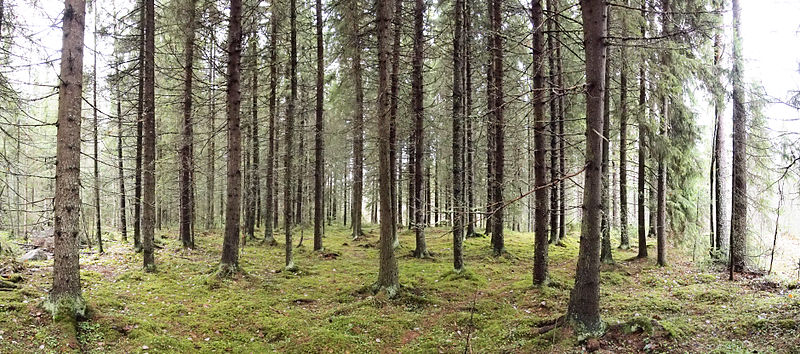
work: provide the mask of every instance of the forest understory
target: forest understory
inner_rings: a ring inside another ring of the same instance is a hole
[[[52,260],[21,263],[5,261],[0,268],[3,279],[22,278],[13,289],[0,289],[0,353],[99,352],[154,353],[187,352],[259,352],[274,351],[295,353],[434,352],[517,352],[568,353],[590,351],[613,353],[637,352],[800,353],[800,290],[795,283],[778,283],[761,276],[737,275],[736,282],[729,282],[723,270],[712,265],[695,265],[675,251],[670,267],[657,267],[653,259],[636,259],[637,247],[627,250],[614,249],[615,265],[604,265],[601,270],[601,308],[608,330],[602,338],[581,343],[565,328],[540,334],[540,328],[564,314],[573,282],[578,245],[577,232],[573,230],[562,246],[550,246],[550,281],[546,287],[532,287],[530,276],[534,234],[506,231],[507,256],[493,257],[488,238],[468,238],[465,243],[466,271],[459,274],[448,271],[452,258],[450,229],[432,228],[427,231],[431,259],[412,258],[414,233],[405,230],[399,233],[401,245],[398,250],[401,292],[394,300],[371,295],[377,259],[378,226],[366,225],[364,239],[352,241],[346,227],[327,226],[325,242],[328,246],[322,253],[311,251],[311,230],[296,231],[307,239],[296,251],[297,272],[283,272],[284,245],[268,247],[255,240],[241,250],[243,274],[230,280],[221,280],[215,275],[222,237],[221,232],[197,233],[196,250],[184,250],[176,232],[157,233],[157,273],[143,273],[130,244],[109,240],[104,255],[82,250],[80,262],[84,296],[90,307],[89,318],[78,323],[77,342],[63,341],[64,334],[41,305],[51,285]]]

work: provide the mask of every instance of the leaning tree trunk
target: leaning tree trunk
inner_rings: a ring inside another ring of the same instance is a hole
[[[601,173],[602,157],[602,137],[598,134],[603,128],[603,121],[606,61],[606,45],[604,41],[606,34],[606,18],[607,3],[603,1],[580,0],[582,14],[586,60],[586,136],[585,181],[583,193],[583,216],[578,259],[574,287],[571,292],[566,318],[583,335],[598,337],[602,334],[603,325],[600,318],[599,297],[599,269],[600,265],[599,252],[601,229],[602,177]]]
[[[241,165],[242,143],[241,139],[240,114],[241,96],[240,87],[242,39],[242,0],[231,0],[231,5],[228,35],[228,46],[227,81],[226,106],[228,136],[227,141],[228,156],[227,167],[227,195],[225,219],[225,230],[219,276],[228,276],[239,271],[239,246],[241,199],[241,182],[242,176]]]
[[[192,172],[194,168],[193,153],[192,97],[195,25],[195,0],[188,0],[182,5],[186,6],[184,15],[186,20],[184,50],[184,81],[183,104],[183,120],[181,129],[180,170],[180,231],[180,237],[184,248],[193,248],[192,221],[192,211],[194,203],[192,189]]]
[[[80,187],[81,113],[82,99],[85,4],[84,0],[66,0],[64,11],[58,110],[56,172],[54,207],[55,222],[54,227],[54,244],[53,285],[45,305],[53,314],[55,320],[74,325],[76,318],[85,315],[86,304],[82,296],[80,276],[78,240],[80,209]]]
[[[155,160],[156,148],[155,115],[155,78],[154,51],[155,47],[154,34],[155,23],[154,8],[154,0],[145,0],[145,35],[143,117],[142,152],[142,218],[141,222],[143,254],[143,265],[146,272],[155,271],[154,253],[155,211]]]
[[[546,147],[547,122],[545,120],[545,116],[544,39],[545,24],[542,0],[532,0],[531,5],[531,18],[533,33],[533,87],[534,149],[535,201],[535,227],[534,248],[533,285],[545,285],[548,277],[548,234],[549,200],[547,184]]]
[[[389,120],[389,101],[390,89],[389,81],[390,53],[389,40],[390,36],[389,29],[392,14],[391,7],[391,0],[377,0],[378,74],[378,100],[377,104],[378,124],[379,162],[380,238],[379,242],[380,254],[380,263],[378,279],[376,286],[377,290],[385,293],[390,298],[395,296],[399,292],[398,270],[397,261],[394,254],[392,229],[393,225],[391,185],[390,157]]]
[[[747,141],[747,116],[745,108],[745,94],[743,84],[743,72],[741,34],[741,21],[739,0],[733,0],[732,4],[734,37],[733,42],[733,55],[734,61],[732,73],[733,89],[733,159],[732,180],[733,178],[730,245],[730,279],[733,280],[733,273],[744,271],[746,267],[747,231]]]

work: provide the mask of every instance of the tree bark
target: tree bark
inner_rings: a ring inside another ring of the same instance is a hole
[[[142,218],[141,222],[143,254],[143,265],[146,272],[155,272],[155,265],[153,248],[154,244],[155,220],[155,168],[156,141],[155,122],[155,93],[154,52],[155,48],[154,33],[155,25],[154,0],[145,0],[145,35],[143,116],[142,153]]]
[[[293,174],[293,160],[295,112],[295,107],[297,96],[297,53],[296,0],[290,0],[290,74],[290,96],[288,101],[285,128],[284,184],[284,220],[285,242],[285,269],[288,271],[294,271],[296,267],[293,261],[292,246],[292,210],[291,189]]]
[[[425,236],[425,216],[423,204],[423,162],[425,145],[424,144],[424,130],[423,57],[424,40],[423,36],[424,14],[424,0],[415,0],[414,15],[414,36],[412,70],[412,108],[414,116],[413,129],[414,151],[414,206],[415,214],[414,223],[416,247],[414,251],[414,256],[420,258],[429,256]]]
[[[54,226],[54,246],[53,285],[45,305],[53,314],[55,321],[63,321],[74,324],[76,318],[84,316],[86,307],[81,290],[78,241],[80,210],[80,158],[81,142],[80,135],[83,76],[83,58],[85,11],[85,2],[81,0],[66,0],[64,10],[58,110],[56,172],[54,206],[55,221]]]
[[[460,273],[464,268],[463,255],[464,219],[463,170],[464,135],[463,126],[463,75],[464,67],[462,50],[464,43],[464,33],[463,22],[464,0],[456,0],[454,12],[453,69],[453,85],[452,102],[453,106],[452,117],[452,168],[453,214],[452,234],[453,240],[453,266],[455,272]]]
[[[602,136],[597,133],[603,130],[603,121],[606,61],[606,45],[604,41],[606,34],[606,18],[607,3],[602,1],[580,0],[583,23],[586,63],[586,141],[585,177],[582,228],[575,281],[575,285],[571,292],[566,318],[583,335],[587,334],[596,337],[603,333],[603,325],[600,318],[599,297],[599,269],[600,265],[599,252],[601,229],[602,177],[601,172],[602,158]]]
[[[127,242],[127,221],[126,208],[127,196],[125,186],[125,180],[123,158],[123,120],[121,104],[122,99],[122,95],[120,87],[120,74],[119,67],[120,63],[118,62],[115,70],[117,82],[116,80],[117,101],[116,104],[117,128],[118,135],[117,140],[118,176],[119,180],[119,191],[120,195],[119,199],[120,209],[120,231],[123,242]]]
[[[324,63],[322,1],[316,0],[316,54],[317,58],[316,87],[315,154],[315,187],[314,218],[314,251],[322,251],[323,247],[322,239],[323,233],[324,201],[324,180],[325,176],[324,169],[324,148],[323,131],[324,127],[323,118],[324,86]]]
[[[144,0],[139,1],[140,11],[140,24],[139,53],[138,62],[139,66],[138,85],[137,113],[136,130],[136,149],[134,187],[134,248],[137,252],[142,249],[141,236],[141,222],[142,218],[141,211],[142,181],[143,128],[144,114],[144,73],[145,41],[146,13]]]
[[[195,28],[195,0],[187,0],[183,5],[185,6],[183,15],[187,21],[185,29],[184,57],[183,119],[181,128],[180,171],[180,228],[179,233],[184,248],[194,248],[192,230],[192,211],[194,204],[192,189],[192,172],[194,168],[193,153],[192,97]]]
[[[466,178],[464,182],[466,191],[465,207],[467,215],[466,232],[466,237],[471,237],[476,236],[475,227],[476,220],[474,210],[475,203],[474,188],[474,160],[475,150],[473,140],[473,130],[472,120],[473,109],[472,84],[472,0],[465,0],[464,21],[464,37],[465,95],[464,119],[465,125],[465,172]]]
[[[242,0],[231,0],[230,9],[230,18],[228,32],[228,59],[226,77],[227,75],[226,110],[228,135],[227,140],[228,157],[227,166],[227,183],[225,223],[225,230],[222,255],[220,263],[219,276],[228,276],[239,271],[239,248],[241,197],[241,181],[242,177],[241,164],[242,146],[240,120],[241,93],[240,89],[242,38]]]
[[[97,67],[97,54],[93,55],[93,79],[92,83],[93,97],[93,101],[92,105],[93,111],[93,140],[94,148],[93,153],[94,191],[95,225],[95,236],[98,243],[98,251],[100,254],[104,253],[102,238],[100,203],[99,159],[99,151],[98,128],[99,126],[97,100],[97,82],[98,78]],[[98,11],[97,4],[93,2],[94,21],[93,42],[95,54],[97,52],[97,33]]]
[[[556,57],[556,39],[554,33],[556,26],[555,20],[558,9],[554,0],[547,0],[547,7],[549,15],[546,21],[546,26],[548,33],[547,37],[548,59],[548,80],[550,87],[549,106],[550,120],[549,124],[550,148],[550,179],[551,183],[555,182],[559,178],[558,163],[559,159],[558,142],[560,138],[558,134],[558,125],[559,109],[558,105],[559,101],[556,83],[557,78]],[[559,205],[559,184],[556,183],[549,187],[550,196],[549,221],[549,232],[550,236],[549,243],[554,244],[560,244],[559,233],[558,215]]]
[[[491,75],[493,91],[493,106],[492,118],[494,152],[493,161],[493,170],[494,174],[492,190],[492,233],[491,237],[493,248],[493,253],[497,256],[505,253],[503,229],[504,225],[503,195],[504,171],[504,125],[503,110],[504,106],[503,87],[503,58],[502,11],[502,0],[490,0],[489,5],[490,9],[491,29]]]
[[[533,31],[533,49],[532,56],[534,73],[533,74],[533,90],[534,144],[535,204],[535,227],[533,277],[533,284],[537,286],[545,285],[548,278],[548,220],[550,213],[548,202],[550,189],[546,187],[547,183],[546,146],[547,123],[545,119],[545,81],[544,74],[545,66],[544,47],[545,43],[544,34],[545,28],[542,0],[532,0],[531,5],[531,19]]]
[[[351,211],[352,235],[354,239],[358,238],[363,235],[362,224],[363,190],[364,130],[364,95],[362,75],[361,53],[362,49],[360,27],[361,17],[362,11],[358,4],[358,0],[349,0],[350,6],[348,15],[350,24],[350,33],[352,45],[351,60],[352,58],[352,77],[355,93],[353,125],[353,177]]]
[[[638,242],[637,246],[638,250],[637,258],[648,258],[647,244],[646,213],[645,215],[646,205],[645,189],[647,177],[646,165],[647,145],[647,130],[646,125],[647,115],[646,86],[646,73],[645,64],[641,63],[639,67],[639,91],[638,104],[639,108],[638,129],[638,185],[637,191],[638,223],[637,227],[638,237]],[[641,31],[642,37],[646,37],[646,23],[647,19],[645,11],[646,7],[646,1],[642,1],[642,11],[643,23],[641,27]],[[646,59],[643,54],[642,61]]]
[[[733,280],[734,272],[740,272],[746,270],[747,240],[747,177],[748,172],[747,163],[747,128],[748,120],[745,105],[745,95],[743,81],[743,72],[741,34],[741,18],[739,0],[732,0],[733,22],[733,67],[732,71],[733,99],[733,153],[732,176],[733,181],[732,198],[730,246],[730,279]]]
[[[265,205],[265,218],[264,222],[265,236],[265,244],[269,246],[275,246],[277,242],[274,237],[273,226],[275,211],[274,204],[277,198],[275,198],[275,136],[277,93],[277,38],[279,34],[278,29],[278,23],[280,16],[277,2],[271,3],[270,36],[270,59],[269,70],[270,74],[269,89],[269,119],[268,142],[268,152],[266,164],[266,181],[265,192],[266,196]]]
[[[611,185],[609,178],[610,132],[610,87],[611,60],[607,58],[605,74],[605,89],[603,93],[603,128],[602,133],[603,137],[602,144],[602,164],[601,171],[602,177],[601,220],[602,238],[600,259],[603,264],[614,264],[611,248],[610,231],[611,225],[610,221],[609,194],[609,189]],[[606,20],[606,32],[610,34],[611,10],[608,8]]]
[[[667,170],[664,160],[666,157],[662,150],[657,159],[657,215],[656,219],[657,257],[657,264],[660,266],[666,266],[666,256],[666,179]],[[662,93],[662,114],[659,126],[659,134],[666,137],[670,116],[670,104],[671,98],[667,93]],[[668,35],[671,22],[671,5],[670,0],[662,0],[662,35]],[[671,55],[669,51],[665,50],[662,57],[662,66],[668,70],[671,66]]]
[[[215,154],[216,128],[216,81],[215,72],[216,74],[215,64],[216,42],[215,31],[211,30],[210,36],[209,63],[209,116],[209,130],[207,154],[207,160],[208,168],[206,182],[206,204],[207,209],[206,222],[206,229],[209,230],[215,226],[215,210],[214,206],[215,202],[214,197],[216,193],[215,190],[216,158]]]
[[[395,0],[394,4],[393,27],[393,38],[391,67],[390,108],[389,106],[390,142],[391,186],[393,216],[393,248],[399,247],[399,240],[397,234],[397,229],[401,215],[401,207],[400,198],[398,192],[398,177],[400,173],[398,169],[402,155],[397,145],[397,115],[399,88],[400,49],[402,29],[402,6],[403,0]]]
[[[619,248],[626,250],[630,248],[630,243],[628,233],[627,168],[627,147],[628,143],[627,136],[628,114],[628,101],[627,103],[628,84],[627,50],[625,46],[620,46],[620,100],[619,151],[619,190],[620,222],[620,244]],[[627,36],[627,16],[622,16],[622,37]]]
[[[392,298],[399,292],[398,269],[393,247],[391,177],[394,172],[390,170],[389,107],[390,86],[389,81],[389,72],[390,66],[389,27],[392,15],[391,0],[377,0],[378,74],[378,100],[377,104],[378,124],[379,156],[380,222],[380,263],[377,290],[386,293],[387,297]]]

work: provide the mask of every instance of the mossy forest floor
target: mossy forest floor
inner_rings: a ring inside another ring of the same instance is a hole
[[[540,335],[538,327],[564,314],[573,280],[578,244],[575,234],[565,240],[565,247],[550,246],[550,286],[535,289],[531,284],[533,234],[506,232],[507,257],[492,257],[488,238],[471,238],[465,242],[467,274],[452,274],[451,237],[444,229],[427,229],[429,249],[436,255],[432,260],[410,258],[415,243],[412,232],[402,231],[398,259],[403,290],[397,299],[376,298],[366,289],[377,278],[377,227],[367,227],[365,239],[352,242],[345,227],[329,226],[324,241],[327,250],[322,254],[311,251],[312,233],[306,229],[304,246],[295,249],[296,273],[282,272],[284,246],[266,247],[254,240],[241,250],[241,265],[246,274],[221,282],[214,277],[221,248],[220,232],[197,233],[197,250],[183,251],[175,233],[158,233],[157,272],[149,275],[141,271],[141,255],[133,252],[129,244],[108,240],[106,254],[81,254],[81,273],[85,298],[92,308],[90,319],[78,324],[78,352],[233,352],[254,353],[271,351],[307,353],[424,352],[517,352],[582,352],[588,344],[579,344],[568,330],[559,329]],[[730,283],[723,273],[697,267],[673,253],[670,267],[658,268],[653,260],[634,260],[636,248],[628,251],[614,250],[615,266],[602,266],[602,316],[610,330],[599,342],[601,352],[800,352],[800,292],[762,278],[746,277]],[[50,286],[52,261],[30,262],[17,272],[24,278],[18,290],[0,291],[0,353],[56,352],[69,349],[58,337],[50,316],[40,306]]]

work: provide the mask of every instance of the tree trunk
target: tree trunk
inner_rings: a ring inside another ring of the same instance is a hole
[[[207,212],[205,229],[210,230],[215,226],[215,210],[214,206],[215,186],[215,176],[216,172],[215,165],[216,160],[215,151],[216,129],[216,124],[215,120],[216,116],[216,90],[215,85],[216,81],[215,72],[215,63],[216,44],[215,31],[211,31],[211,40],[209,52],[210,57],[209,62],[209,105],[210,109],[209,116],[209,132],[207,154],[207,158],[208,168],[206,181],[207,185],[206,196]]]
[[[189,0],[184,3],[184,15],[186,20],[184,50],[184,81],[183,104],[183,122],[181,131],[180,168],[180,237],[184,248],[194,248],[192,230],[192,211],[194,202],[192,191],[192,172],[194,168],[193,152],[192,96],[195,28],[195,0]]]
[[[379,156],[380,220],[380,263],[377,290],[386,293],[387,297],[392,298],[399,292],[398,270],[397,261],[394,254],[392,229],[393,225],[391,185],[391,176],[394,172],[390,170],[389,103],[390,90],[389,77],[390,66],[389,27],[392,15],[391,0],[377,0],[378,74],[378,100],[377,104],[378,124]]]
[[[354,239],[358,238],[363,235],[362,222],[363,184],[364,136],[364,93],[363,89],[361,55],[362,47],[361,43],[360,22],[362,11],[358,4],[358,0],[349,0],[350,4],[348,11],[348,15],[350,23],[350,33],[352,45],[352,51],[351,55],[352,63],[352,77],[355,93],[353,125],[353,180],[351,209],[352,213],[351,222],[353,231],[352,235]]]
[[[284,184],[284,220],[285,242],[285,269],[293,272],[296,268],[293,261],[292,246],[292,226],[291,189],[293,174],[293,160],[295,112],[295,107],[297,96],[297,55],[296,0],[290,0],[290,81],[290,96],[288,102],[285,129]]]
[[[657,264],[660,266],[666,266],[666,176],[667,172],[664,160],[666,157],[662,150],[657,159],[657,216],[656,220],[657,256]],[[667,94],[663,92],[662,113],[661,120],[659,126],[659,135],[666,136],[670,118],[670,105],[671,97]],[[670,0],[662,0],[662,35],[668,36],[671,22],[671,7]],[[662,67],[667,68],[671,68],[671,55],[669,51],[665,50],[662,57]]]
[[[492,190],[493,217],[492,224],[492,237],[493,253],[497,256],[505,253],[503,229],[504,225],[503,212],[504,162],[504,124],[503,111],[504,107],[503,86],[503,61],[502,8],[502,0],[492,0],[489,2],[491,25],[491,66],[492,74],[493,108],[492,117],[494,153],[493,160],[493,170],[494,174]]]
[[[727,133],[726,129],[726,121],[723,117],[724,107],[724,89],[720,82],[716,82],[719,86],[715,95],[714,111],[715,113],[715,128],[713,160],[714,160],[713,176],[714,184],[712,188],[714,192],[715,210],[715,226],[716,228],[714,244],[717,254],[723,258],[727,257],[729,250],[730,225],[728,224],[727,201],[732,197],[727,193],[726,174],[725,168],[727,162],[724,153],[726,142]],[[721,74],[722,70],[718,67],[721,59],[721,36],[718,32],[715,36],[715,71]]]
[[[324,180],[325,176],[324,167],[323,113],[324,91],[324,63],[322,1],[316,0],[316,54],[317,58],[316,87],[315,154],[315,187],[314,218],[314,251],[322,251],[323,247],[322,240],[323,233],[324,199]]]
[[[144,78],[142,153],[142,218],[141,222],[143,254],[143,265],[146,272],[155,272],[154,254],[153,249],[155,226],[155,160],[156,148],[155,115],[155,75],[154,71],[155,47],[154,35],[155,27],[154,0],[145,0],[145,33]]]
[[[278,243],[274,238],[273,228],[275,211],[274,204],[277,199],[275,196],[275,134],[277,94],[277,53],[278,21],[281,17],[277,8],[278,4],[276,1],[271,4],[270,35],[270,59],[269,70],[270,74],[269,91],[269,119],[268,142],[268,152],[266,164],[266,181],[265,192],[266,196],[265,205],[265,218],[264,222],[265,236],[265,244],[272,247]]]
[[[733,22],[733,67],[732,71],[733,99],[733,149],[732,180],[733,178],[731,221],[730,248],[730,277],[732,281],[734,272],[740,272],[746,270],[747,240],[747,177],[748,172],[747,163],[747,117],[745,105],[745,95],[743,81],[743,72],[741,34],[741,20],[739,0],[732,0]]]
[[[393,236],[393,248],[399,247],[399,240],[397,234],[397,227],[400,222],[399,219],[402,213],[398,190],[398,177],[400,173],[398,169],[402,155],[397,145],[397,115],[399,88],[399,79],[400,49],[402,29],[402,4],[403,0],[395,0],[394,4],[393,27],[393,39],[391,65],[391,78],[389,115],[390,133],[390,155],[391,185],[393,224],[392,228]]]
[[[547,39],[549,80],[550,88],[549,104],[550,120],[549,124],[550,146],[550,183],[554,183],[560,177],[558,173],[558,163],[559,159],[558,148],[558,141],[561,137],[557,134],[558,130],[558,99],[556,83],[557,78],[556,57],[556,49],[555,51],[556,39],[554,33],[556,27],[555,18],[558,11],[554,0],[547,0],[547,6],[549,14],[546,24],[548,33]],[[558,219],[559,201],[559,184],[555,183],[549,187],[550,196],[549,221],[549,232],[550,236],[549,243],[556,244],[560,244]]]
[[[145,22],[146,14],[144,0],[139,1],[140,11],[140,24],[139,53],[138,62],[139,66],[138,85],[137,113],[136,130],[136,148],[134,185],[134,218],[133,222],[134,230],[134,248],[137,252],[142,249],[141,236],[141,209],[142,175],[142,160],[143,126],[144,114],[143,110],[144,94],[144,58],[145,36]]]
[[[533,94],[534,140],[535,207],[535,227],[533,277],[533,284],[537,286],[545,285],[548,278],[548,220],[550,212],[548,208],[549,190],[547,186],[546,145],[547,123],[545,119],[545,83],[544,72],[545,68],[544,45],[544,33],[545,29],[542,0],[532,0],[531,5],[531,19],[533,31]]]
[[[63,29],[60,75],[57,134],[57,156],[54,205],[55,222],[54,227],[54,244],[53,285],[45,305],[53,314],[55,320],[75,325],[75,318],[85,316],[86,305],[82,296],[80,276],[78,240],[80,209],[80,181],[81,119],[85,9],[85,2],[81,0],[66,0],[62,30]]]
[[[646,77],[645,64],[641,63],[639,69],[639,92],[638,103],[639,107],[638,130],[638,185],[637,191],[638,223],[637,227],[638,235],[638,251],[637,258],[648,258],[646,231],[646,216],[645,212],[646,206],[645,189],[647,177],[646,165],[647,143],[647,134],[646,125],[647,115],[646,86]],[[641,33],[642,37],[647,37],[646,26],[646,1],[643,1],[641,9],[644,21],[641,27]],[[642,61],[646,59],[643,54]]]
[[[123,242],[127,242],[127,235],[126,200],[127,196],[125,186],[125,180],[123,158],[123,120],[121,104],[122,99],[122,95],[120,87],[120,74],[119,67],[120,63],[118,62],[115,70],[117,82],[116,81],[117,100],[116,104],[117,126],[118,135],[117,140],[118,175],[119,177],[119,191],[120,195],[119,199],[120,209],[120,229],[122,240]]]
[[[104,253],[102,238],[100,203],[99,159],[99,149],[98,130],[99,124],[97,102],[97,81],[98,77],[97,68],[97,55],[93,55],[93,101],[92,105],[93,111],[93,134],[94,154],[93,158],[94,184],[93,183],[94,191],[95,223],[95,236],[98,243],[98,250],[100,254]],[[93,2],[94,21],[93,42],[95,54],[97,51],[97,33],[98,11],[97,4]]]
[[[598,134],[603,128],[603,121],[606,61],[606,18],[607,3],[602,1],[580,0],[583,24],[586,61],[586,128],[585,183],[583,191],[583,217],[580,244],[574,288],[571,292],[566,318],[583,335],[598,337],[602,334],[603,326],[600,316],[599,299],[599,270],[600,264],[599,251],[601,231],[602,176],[601,172],[602,158],[602,137]]]
[[[455,272],[460,273],[464,268],[463,255],[464,218],[463,171],[464,134],[463,127],[463,76],[464,67],[462,50],[464,43],[464,33],[463,22],[464,0],[456,0],[454,12],[453,68],[453,96],[452,101],[453,105],[452,118],[452,166],[453,214],[452,234],[453,240],[453,266]]]
[[[605,89],[603,92],[603,118],[602,163],[601,172],[602,176],[601,219],[602,238],[600,259],[603,264],[614,264],[611,248],[610,229],[609,187],[610,189],[609,172],[610,138],[610,84],[611,60],[606,58],[605,83]],[[608,8],[606,20],[606,32],[610,34],[611,10]]]
[[[231,0],[228,36],[228,59],[226,76],[227,76],[226,108],[228,136],[227,141],[228,158],[227,165],[227,186],[224,240],[219,272],[219,276],[228,276],[239,271],[239,248],[241,193],[241,183],[242,175],[241,166],[242,142],[241,137],[240,116],[241,94],[240,89],[242,38],[242,0]]]
[[[464,120],[465,124],[465,171],[465,180],[466,198],[465,209],[467,214],[466,237],[471,237],[476,236],[475,227],[476,220],[474,210],[475,203],[474,188],[474,156],[475,152],[473,140],[473,134],[472,115],[473,111],[472,90],[472,15],[472,0],[466,0],[464,14],[464,36],[465,94]]]
[[[416,247],[414,251],[414,256],[420,258],[429,256],[426,243],[424,227],[426,223],[423,205],[423,174],[424,142],[423,63],[423,50],[424,44],[423,31],[425,10],[424,5],[424,0],[415,0],[414,15],[414,36],[412,70],[412,108],[414,116],[413,128],[414,152],[414,206],[415,214],[414,223]]]
[[[627,50],[625,46],[620,46],[620,128],[619,132],[620,136],[619,145],[619,194],[620,216],[620,249],[630,249],[630,243],[628,235],[627,174],[627,147],[628,143],[627,139],[628,101],[627,94],[628,90],[627,77],[628,72],[627,63]],[[622,37],[627,36],[627,25],[626,16],[622,16]]]

